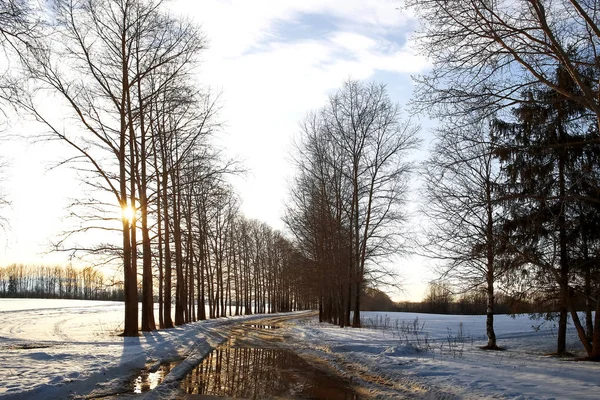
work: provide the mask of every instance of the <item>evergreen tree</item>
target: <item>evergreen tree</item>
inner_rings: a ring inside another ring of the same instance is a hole
[[[496,121],[496,153],[501,162],[506,179],[502,189],[509,215],[503,226],[510,238],[507,250],[521,257],[528,269],[535,272],[538,284],[546,284],[557,301],[559,316],[557,344],[557,354],[566,353],[566,339],[567,317],[570,310],[577,326],[578,322],[574,300],[575,287],[573,283],[579,280],[578,273],[590,267],[590,247],[595,239],[591,233],[595,218],[586,219],[597,214],[598,162],[598,134],[595,121],[580,104],[554,90],[543,87],[534,87],[524,93],[524,101],[514,110],[515,122]],[[558,68],[555,75],[555,86],[575,92],[577,88],[566,70]],[[591,280],[590,276],[587,294],[591,299]],[[585,345],[591,345],[586,338],[581,338]]]
[[[12,274],[9,278],[8,293],[8,297],[15,297],[17,293],[16,280],[14,276]]]

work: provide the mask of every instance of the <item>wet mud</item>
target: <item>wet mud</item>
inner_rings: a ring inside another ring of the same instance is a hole
[[[215,398],[267,399],[272,398],[301,399],[358,400],[359,396],[346,381],[336,376],[331,375],[312,365],[290,350],[276,346],[281,339],[276,337],[271,337],[265,332],[279,328],[275,325],[259,324],[245,324],[233,329],[228,341],[211,352],[182,379],[180,386],[181,397],[200,398],[199,395]],[[132,384],[134,393],[143,393],[154,389],[179,362],[161,364],[153,370],[144,370]]]

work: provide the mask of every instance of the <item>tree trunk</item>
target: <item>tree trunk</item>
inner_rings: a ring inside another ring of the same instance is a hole
[[[360,314],[360,300],[362,288],[361,277],[357,277],[357,279],[361,279],[360,280],[356,282],[355,288],[354,309],[352,327],[359,328],[361,327]]]
[[[164,231],[164,245],[165,265],[164,298],[164,328],[174,328],[171,311],[172,305],[172,260],[170,244],[170,228],[169,223],[170,215],[169,210],[167,185],[168,179],[166,151],[163,144],[163,149],[161,149],[163,153],[162,178],[162,192]]]
[[[158,257],[159,255],[158,264],[158,284],[159,318],[159,324],[160,328],[165,328],[165,322],[164,317],[165,313],[163,296],[164,298],[163,289],[164,282],[163,269],[163,250],[162,227],[162,222],[161,217],[162,213],[161,206],[161,198],[160,187],[161,189],[160,183],[157,186],[157,221]],[[158,178],[158,169],[156,172]]]
[[[486,281],[487,285],[486,290],[487,298],[486,321],[486,333],[488,337],[488,344],[484,348],[492,350],[498,349],[496,341],[496,337],[494,327],[495,295],[494,291],[495,267],[495,249],[494,224],[492,186],[489,177],[490,164],[486,162],[486,179],[485,183],[487,224],[486,225]]]
[[[138,310],[137,287],[137,272],[132,261],[133,257],[131,243],[131,227],[129,222],[125,216],[122,216],[124,276],[125,307],[124,336],[138,336]],[[126,139],[128,130],[128,126],[131,122],[131,115],[127,115],[127,95],[129,91],[129,75],[126,31],[122,31],[121,44],[122,78],[122,86],[120,116],[120,135],[119,158],[120,204],[123,211],[127,206],[127,182],[125,157],[126,151]],[[123,26],[126,26],[126,14],[124,14],[123,21]]]
[[[138,77],[138,97],[140,125],[140,148],[138,154],[138,158],[140,166],[139,187],[139,198],[142,228],[141,226],[142,240],[143,261],[142,276],[142,331],[152,331],[156,329],[154,314],[153,291],[152,260],[152,253],[148,222],[147,185],[147,164],[146,131],[144,115],[145,109],[141,95],[141,81]],[[129,128],[133,131],[133,127]],[[138,76],[140,75],[138,69]]]
[[[574,305],[570,304],[571,315],[578,334],[579,338],[583,345],[589,357],[593,354],[593,348],[592,343],[590,343],[587,337],[585,330],[582,325]]]
[[[181,226],[181,185],[179,173],[179,167],[178,164],[172,171],[173,175],[172,179],[174,190],[173,197],[173,223],[175,251],[176,285],[175,323],[175,325],[181,325],[185,323],[184,315],[184,311],[186,308],[186,288],[183,267],[183,256]]]
[[[568,279],[569,267],[568,263],[566,221],[566,204],[565,195],[566,191],[565,184],[565,169],[566,159],[565,149],[559,152],[559,183],[560,213],[558,217],[559,231],[560,265],[559,283],[560,291],[559,322],[558,326],[557,349],[557,354],[561,355],[566,353],[566,338],[568,311],[569,294]],[[565,144],[565,132],[561,128],[559,134],[560,135],[559,142]]]
[[[486,322],[486,333],[488,337],[488,344],[484,347],[487,349],[498,349],[496,341],[496,337],[494,329],[494,319],[495,297],[494,293],[493,270],[492,273],[488,272],[487,287],[487,299]]]
[[[600,296],[596,302],[596,306],[594,320],[595,318],[592,339],[592,352],[590,356],[591,360],[596,361],[600,361]]]

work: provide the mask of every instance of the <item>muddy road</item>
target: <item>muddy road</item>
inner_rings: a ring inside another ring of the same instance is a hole
[[[292,342],[293,338],[286,334],[286,325],[298,323],[298,319],[313,318],[312,314],[270,317],[240,323],[231,327],[227,339],[195,365],[189,365],[184,374],[181,370],[182,361],[165,363],[140,372],[130,384],[129,394],[135,393],[145,398],[168,398],[207,399],[223,398],[236,399],[314,399],[347,400],[369,399],[368,393],[340,376],[326,363],[295,350]],[[179,379],[173,379],[174,371]]]

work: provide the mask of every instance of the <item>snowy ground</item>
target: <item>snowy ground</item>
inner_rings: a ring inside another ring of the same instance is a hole
[[[368,390],[373,397],[386,398],[479,399],[598,399],[600,391],[600,364],[553,358],[546,355],[554,350],[556,328],[551,322],[538,327],[540,321],[532,321],[526,316],[517,317],[497,316],[496,324],[500,344],[506,351],[494,352],[481,351],[478,347],[485,344],[485,319],[479,316],[451,316],[399,313],[364,313],[363,322],[378,327],[366,329],[343,329],[319,323],[313,317],[300,319],[277,330],[286,343],[305,357],[334,369]],[[226,337],[234,323],[266,316],[238,317],[200,322],[177,328],[144,334],[137,338],[124,338],[117,336],[123,316],[123,303],[83,301],[1,299],[0,308],[0,398],[81,398],[114,394],[142,368],[165,361],[188,358],[167,380],[172,382]],[[574,332],[569,330],[569,350],[575,353],[582,351]]]
[[[68,300],[0,299],[0,399],[62,399],[89,395],[100,396],[118,392],[136,373],[148,365],[190,357],[200,358],[226,339],[228,330],[233,323],[259,317],[234,317],[195,323],[171,329],[142,334],[135,338],[125,338],[118,336],[123,320],[123,303],[113,302]]]
[[[302,339],[295,342],[300,351],[328,360],[347,376],[353,376],[356,382],[368,388],[379,397],[394,397],[442,399],[600,399],[600,364],[550,357],[556,346],[556,324],[531,319],[527,316],[496,316],[495,321],[498,343],[505,351],[484,351],[479,348],[486,344],[484,316],[466,316],[400,313],[381,313],[363,312],[363,325],[377,326],[377,329],[338,328],[316,323],[314,320],[293,328],[293,335]],[[573,327],[569,325],[568,340],[568,351],[583,356],[582,347],[578,341]]]

